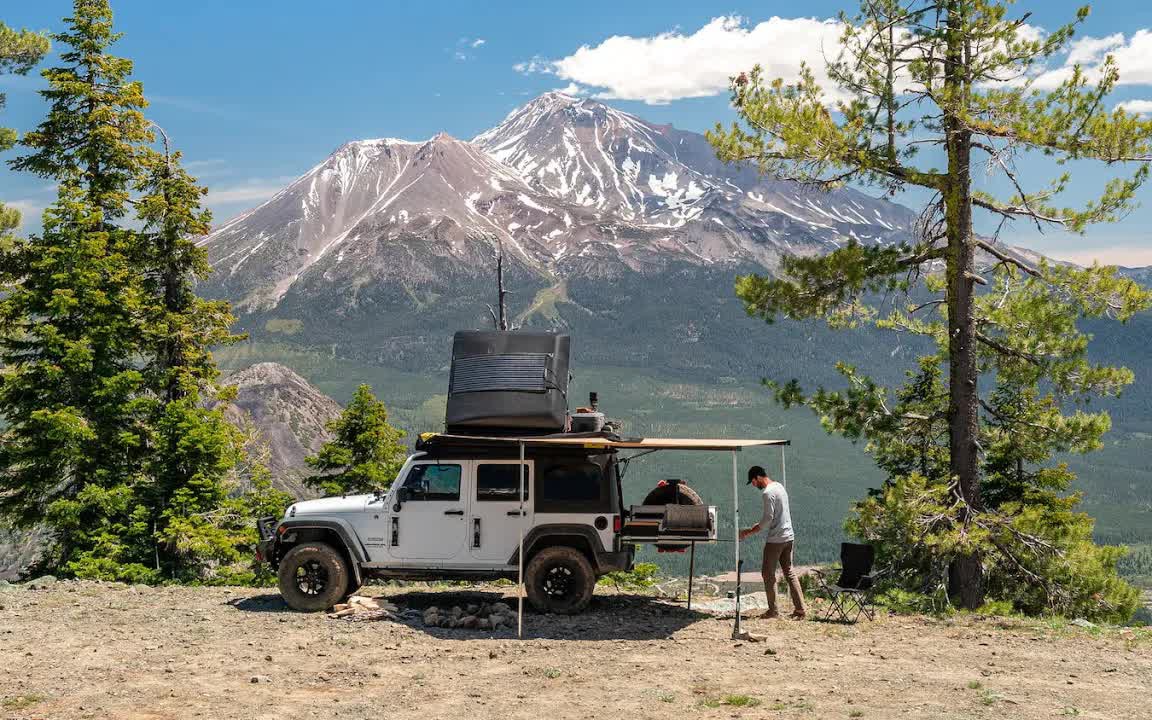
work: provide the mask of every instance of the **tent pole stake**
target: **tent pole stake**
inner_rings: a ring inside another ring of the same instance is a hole
[[[694,577],[694,567],[696,543],[692,542],[690,546],[690,555],[689,576],[687,602],[687,608],[690,612],[692,608],[692,600]]]
[[[524,549],[525,499],[524,495],[525,455],[524,441],[519,441],[519,458],[520,462],[519,473],[520,480],[519,505],[520,525],[519,534],[518,567],[518,596],[517,633],[518,639],[522,639],[524,603]]]
[[[737,586],[735,600],[735,624],[732,637],[738,637],[741,633],[741,575],[742,563],[740,555],[740,528],[739,505],[738,474],[737,450],[733,449],[731,454],[732,462],[732,478],[734,521],[734,545]]]

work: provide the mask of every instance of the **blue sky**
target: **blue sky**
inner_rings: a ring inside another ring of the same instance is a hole
[[[734,118],[711,63],[757,61],[785,67],[799,57],[819,55],[819,23],[851,5],[842,1],[712,3],[681,0],[610,2],[399,2],[271,0],[171,2],[113,0],[118,29],[126,34],[115,51],[136,61],[136,72],[153,104],[149,112],[185,153],[188,164],[211,189],[210,202],[219,221],[260,202],[348,140],[387,136],[423,139],[441,131],[466,139],[499,122],[509,110],[543,91],[569,86],[586,93],[613,96],[608,102],[650,120],[697,130]],[[1006,239],[1055,255],[1082,260],[1092,256],[1129,264],[1152,264],[1152,189],[1142,191],[1143,207],[1118,224],[1091,229],[1085,237],[1045,234],[1020,225]],[[1152,59],[1139,42],[1141,29],[1152,29],[1152,3],[1132,0],[1100,0],[1079,36],[1107,39],[1100,44],[1149,67],[1122,68],[1131,82],[1117,92],[1116,101],[1152,100]],[[13,26],[57,30],[72,7],[69,0],[8,0],[0,11],[0,19]],[[44,108],[35,92],[42,84],[38,77],[0,79],[0,88],[10,96],[2,123],[27,131],[39,121]],[[0,171],[0,196],[34,212],[52,200],[52,190],[44,180]],[[1051,29],[1070,16],[1079,2],[1022,0],[1017,8],[1033,12],[1030,25]],[[1087,167],[1079,175],[1087,185],[1108,178],[1105,172]],[[744,68],[721,66],[722,75]]]

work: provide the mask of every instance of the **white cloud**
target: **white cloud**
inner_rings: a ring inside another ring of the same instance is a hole
[[[835,19],[773,17],[750,27],[741,17],[724,16],[715,18],[691,34],[676,30],[648,37],[612,36],[595,45],[585,45],[559,60],[536,57],[512,66],[518,72],[551,74],[582,87],[601,99],[639,100],[651,104],[661,104],[684,98],[711,96],[727,92],[730,77],[760,63],[767,78],[781,78],[786,82],[796,81],[802,61],[811,67],[821,85],[831,92],[825,73],[826,62],[840,53],[841,25]],[[1117,33],[1103,37],[1076,38],[1058,62],[1036,72],[1033,78],[1035,88],[1053,89],[1070,76],[1075,65],[1083,66],[1090,80],[1099,77],[1099,68],[1110,54],[1120,69],[1120,85],[1152,85],[1152,29],[1139,29],[1130,35]],[[1040,40],[1047,34],[1043,28],[1025,24],[1017,30],[1023,40]]]
[[[1122,109],[1130,113],[1141,115],[1152,115],[1152,100],[1130,100],[1118,104],[1117,108]]]
[[[1079,64],[1083,65],[1100,63],[1108,53],[1122,46],[1125,40],[1122,32],[1101,38],[1086,37],[1075,40],[1069,47],[1069,53],[1065,62],[1070,65]]]
[[[595,46],[583,46],[570,55],[550,61],[537,58],[515,65],[514,69],[523,73],[548,73],[574,83],[600,89],[596,96],[605,99],[637,100],[652,104],[661,104],[684,98],[712,96],[728,90],[730,77],[761,63],[767,77],[796,81],[802,61],[812,67],[818,79],[823,80],[826,60],[838,55],[841,27],[837,21],[812,18],[772,18],[748,28],[739,16],[716,17],[691,35],[673,31],[650,37],[612,36]]]
[[[1127,38],[1121,32],[1103,38],[1085,37],[1072,42],[1062,65],[1039,74],[1034,85],[1042,90],[1054,88],[1071,76],[1074,66],[1079,64],[1090,81],[1099,78],[1102,62],[1111,54],[1119,70],[1119,85],[1152,85],[1152,30],[1140,29]]]
[[[571,83],[561,88],[557,88],[556,91],[567,95],[578,96],[586,94],[587,90],[583,87],[575,83]]]
[[[206,199],[205,204],[211,207],[246,203],[252,205],[261,203],[269,199],[282,189],[295,178],[290,176],[276,178],[262,179],[252,179],[236,185],[217,188],[210,187]]]
[[[487,43],[485,39],[481,38],[477,38],[471,42],[471,48],[477,48]]]

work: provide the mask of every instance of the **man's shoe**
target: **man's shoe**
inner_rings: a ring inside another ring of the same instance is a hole
[[[778,611],[765,610],[760,616],[760,619],[780,619],[781,615]]]
[[[790,614],[790,618],[794,620],[798,620],[798,621],[806,619],[806,612],[795,612]]]

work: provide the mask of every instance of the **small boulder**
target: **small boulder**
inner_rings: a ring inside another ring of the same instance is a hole
[[[477,620],[476,625],[477,629],[486,630],[492,628],[492,624],[489,618],[482,617]]]
[[[31,590],[42,590],[47,589],[57,582],[57,577],[50,575],[45,575],[27,582],[27,588]]]
[[[477,626],[477,618],[473,615],[467,615],[459,619],[458,627],[466,629],[475,629]]]
[[[371,610],[381,609],[379,603],[373,598],[361,596],[354,596],[349,599],[349,605],[365,608]]]
[[[491,609],[493,613],[500,613],[511,612],[512,608],[507,604],[502,602],[499,602],[492,604]]]

